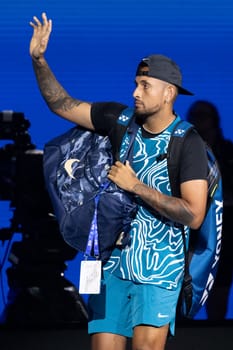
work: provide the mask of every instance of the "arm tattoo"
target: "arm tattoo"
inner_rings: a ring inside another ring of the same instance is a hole
[[[185,203],[181,198],[174,197],[163,194],[154,189],[150,188],[146,185],[141,183],[142,184],[136,184],[133,189],[133,192],[137,195],[146,203],[155,210],[168,219],[181,224],[189,226],[194,218],[193,214]]]
[[[41,62],[40,60],[33,60],[33,66],[38,84],[40,91],[48,106],[53,112],[60,110],[67,111],[72,109],[82,103],[82,101],[73,98],[69,96],[69,95],[57,80],[51,70],[46,61]]]

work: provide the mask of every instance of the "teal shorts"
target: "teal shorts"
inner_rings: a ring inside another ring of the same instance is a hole
[[[169,324],[170,330],[170,334],[174,336],[175,326],[176,308],[180,289],[173,291],[164,289],[154,285],[148,284],[138,284],[131,281],[121,279],[108,272],[104,272],[104,277],[102,281],[101,293],[96,295],[90,295],[88,302],[89,313],[88,332],[89,334],[106,332],[121,335],[127,337],[132,337],[134,327],[140,325],[145,325],[159,327]]]

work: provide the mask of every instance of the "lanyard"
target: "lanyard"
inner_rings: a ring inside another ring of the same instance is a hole
[[[92,251],[92,247],[94,250],[94,255],[98,260],[99,255],[99,251],[98,232],[97,211],[98,205],[99,200],[102,193],[108,187],[110,183],[110,181],[106,181],[105,183],[101,185],[101,188],[97,195],[95,197],[95,208],[93,217],[87,243],[85,254],[86,256],[90,256]]]

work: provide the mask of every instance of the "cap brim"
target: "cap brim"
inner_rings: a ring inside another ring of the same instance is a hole
[[[193,96],[195,94],[179,86],[177,86],[179,94],[184,95],[189,95]]]

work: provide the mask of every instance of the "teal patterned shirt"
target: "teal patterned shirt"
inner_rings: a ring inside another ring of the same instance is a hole
[[[183,275],[184,261],[184,248],[181,230],[171,221],[161,216],[158,212],[154,211],[139,199],[139,208],[135,219],[133,220],[130,233],[131,241],[129,245],[123,249],[115,248],[109,260],[104,266],[105,269],[115,274],[121,278],[134,281],[137,283],[148,283],[157,285],[163,288],[174,290],[178,287]],[[145,184],[167,195],[171,195],[166,159],[158,160],[160,155],[166,153],[172,130],[175,124],[180,118],[178,116],[175,121],[165,130],[159,134],[143,137],[141,127],[138,131],[134,143],[132,166],[138,177]],[[121,150],[121,158],[129,141],[129,137],[127,133],[123,140]],[[186,236],[189,228],[185,227]]]

